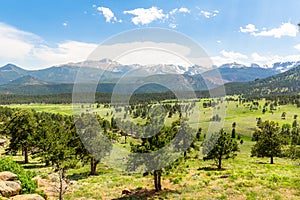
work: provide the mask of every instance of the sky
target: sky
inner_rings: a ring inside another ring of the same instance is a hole
[[[275,62],[300,60],[300,37],[297,25],[300,21],[299,9],[300,5],[300,0],[225,0],[129,0],[56,0],[47,1],[33,0],[1,0],[0,9],[0,67],[10,62],[26,69],[39,69],[61,64],[86,60],[98,45],[121,33],[135,29],[147,28],[151,27],[167,29],[184,35],[197,43],[206,53],[215,65],[234,62],[245,64],[256,63],[262,65],[270,65]]]

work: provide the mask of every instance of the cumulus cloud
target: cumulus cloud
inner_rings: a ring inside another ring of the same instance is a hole
[[[137,8],[133,10],[129,10],[122,12],[125,14],[130,14],[136,16],[131,18],[132,22],[136,25],[140,25],[138,24],[145,25],[151,23],[154,21],[158,20],[162,20],[169,17],[167,16],[169,15],[164,14],[163,10],[156,7],[152,7],[147,9],[143,8]]]
[[[200,13],[202,15],[206,18],[208,19],[212,17],[216,17],[218,15],[219,11],[217,10],[213,11],[213,12],[201,10]]]
[[[101,14],[105,17],[106,21],[106,22],[110,23],[112,21],[117,21],[117,19],[111,9],[106,7],[98,7],[97,10],[101,12]]]
[[[17,64],[21,66],[29,69],[33,67],[43,68],[71,61],[74,62],[85,60],[88,56],[97,46],[96,44],[85,43],[81,42],[73,41],[65,41],[50,47],[42,38],[32,33],[23,31],[9,25],[0,22],[0,65],[8,64],[8,62]]]
[[[248,24],[245,28],[241,27],[240,28],[240,32],[245,33],[249,33],[254,36],[270,37],[279,38],[284,37],[282,36],[296,37],[296,36],[299,31],[297,26],[288,22],[287,23],[283,23],[277,28],[273,28],[268,30],[264,28],[263,30],[259,30],[252,24]]]
[[[252,24],[248,24],[248,26],[247,24],[245,28],[241,27],[240,28],[240,32],[245,33],[253,33],[259,30],[255,27],[256,26]]]

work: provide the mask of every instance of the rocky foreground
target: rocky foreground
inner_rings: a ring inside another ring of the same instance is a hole
[[[45,200],[44,198],[37,194],[26,194],[20,195],[20,192],[22,188],[22,186],[21,182],[17,180],[18,178],[18,176],[12,172],[4,171],[5,172],[0,172],[0,199],[20,200]]]

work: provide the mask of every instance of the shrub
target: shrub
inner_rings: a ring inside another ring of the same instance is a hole
[[[18,175],[18,180],[22,183],[22,187],[21,194],[25,194],[34,193],[38,192],[36,190],[37,186],[38,186],[36,181],[32,180],[32,179],[35,175],[36,174],[30,171],[25,171],[23,167],[22,167],[14,161],[8,158],[1,158],[0,161],[0,171],[9,171]]]

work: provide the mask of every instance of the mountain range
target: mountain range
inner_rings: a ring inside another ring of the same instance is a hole
[[[266,78],[253,81],[247,82],[228,83],[224,85],[226,90],[226,94],[243,94],[247,96],[266,96],[275,95],[296,94],[300,94],[300,64],[299,66],[292,68],[289,70],[279,74],[271,76]]]
[[[26,70],[12,64],[8,64],[0,68],[0,93],[9,94],[49,94],[68,93],[73,91],[73,86],[75,81],[83,86],[84,90],[89,90],[97,83],[96,91],[109,93],[113,92],[117,83],[119,93],[132,93],[133,89],[138,93],[149,92],[182,91],[197,90],[205,90],[215,88],[225,83],[227,91],[241,91],[240,87],[249,89],[244,91],[250,92],[250,87],[255,87],[264,88],[264,83],[273,82],[287,72],[297,73],[299,68],[300,62],[290,62],[274,63],[271,67],[261,66],[254,64],[247,66],[236,63],[231,63],[225,64],[204,72],[202,67],[198,65],[187,67],[172,65],[154,65],[150,66],[134,65],[125,65],[106,59],[98,61],[87,61],[76,63],[72,63],[61,65],[39,70]],[[296,91],[288,89],[290,93]],[[278,79],[283,82],[283,77]],[[99,78],[101,79],[98,84]]]

